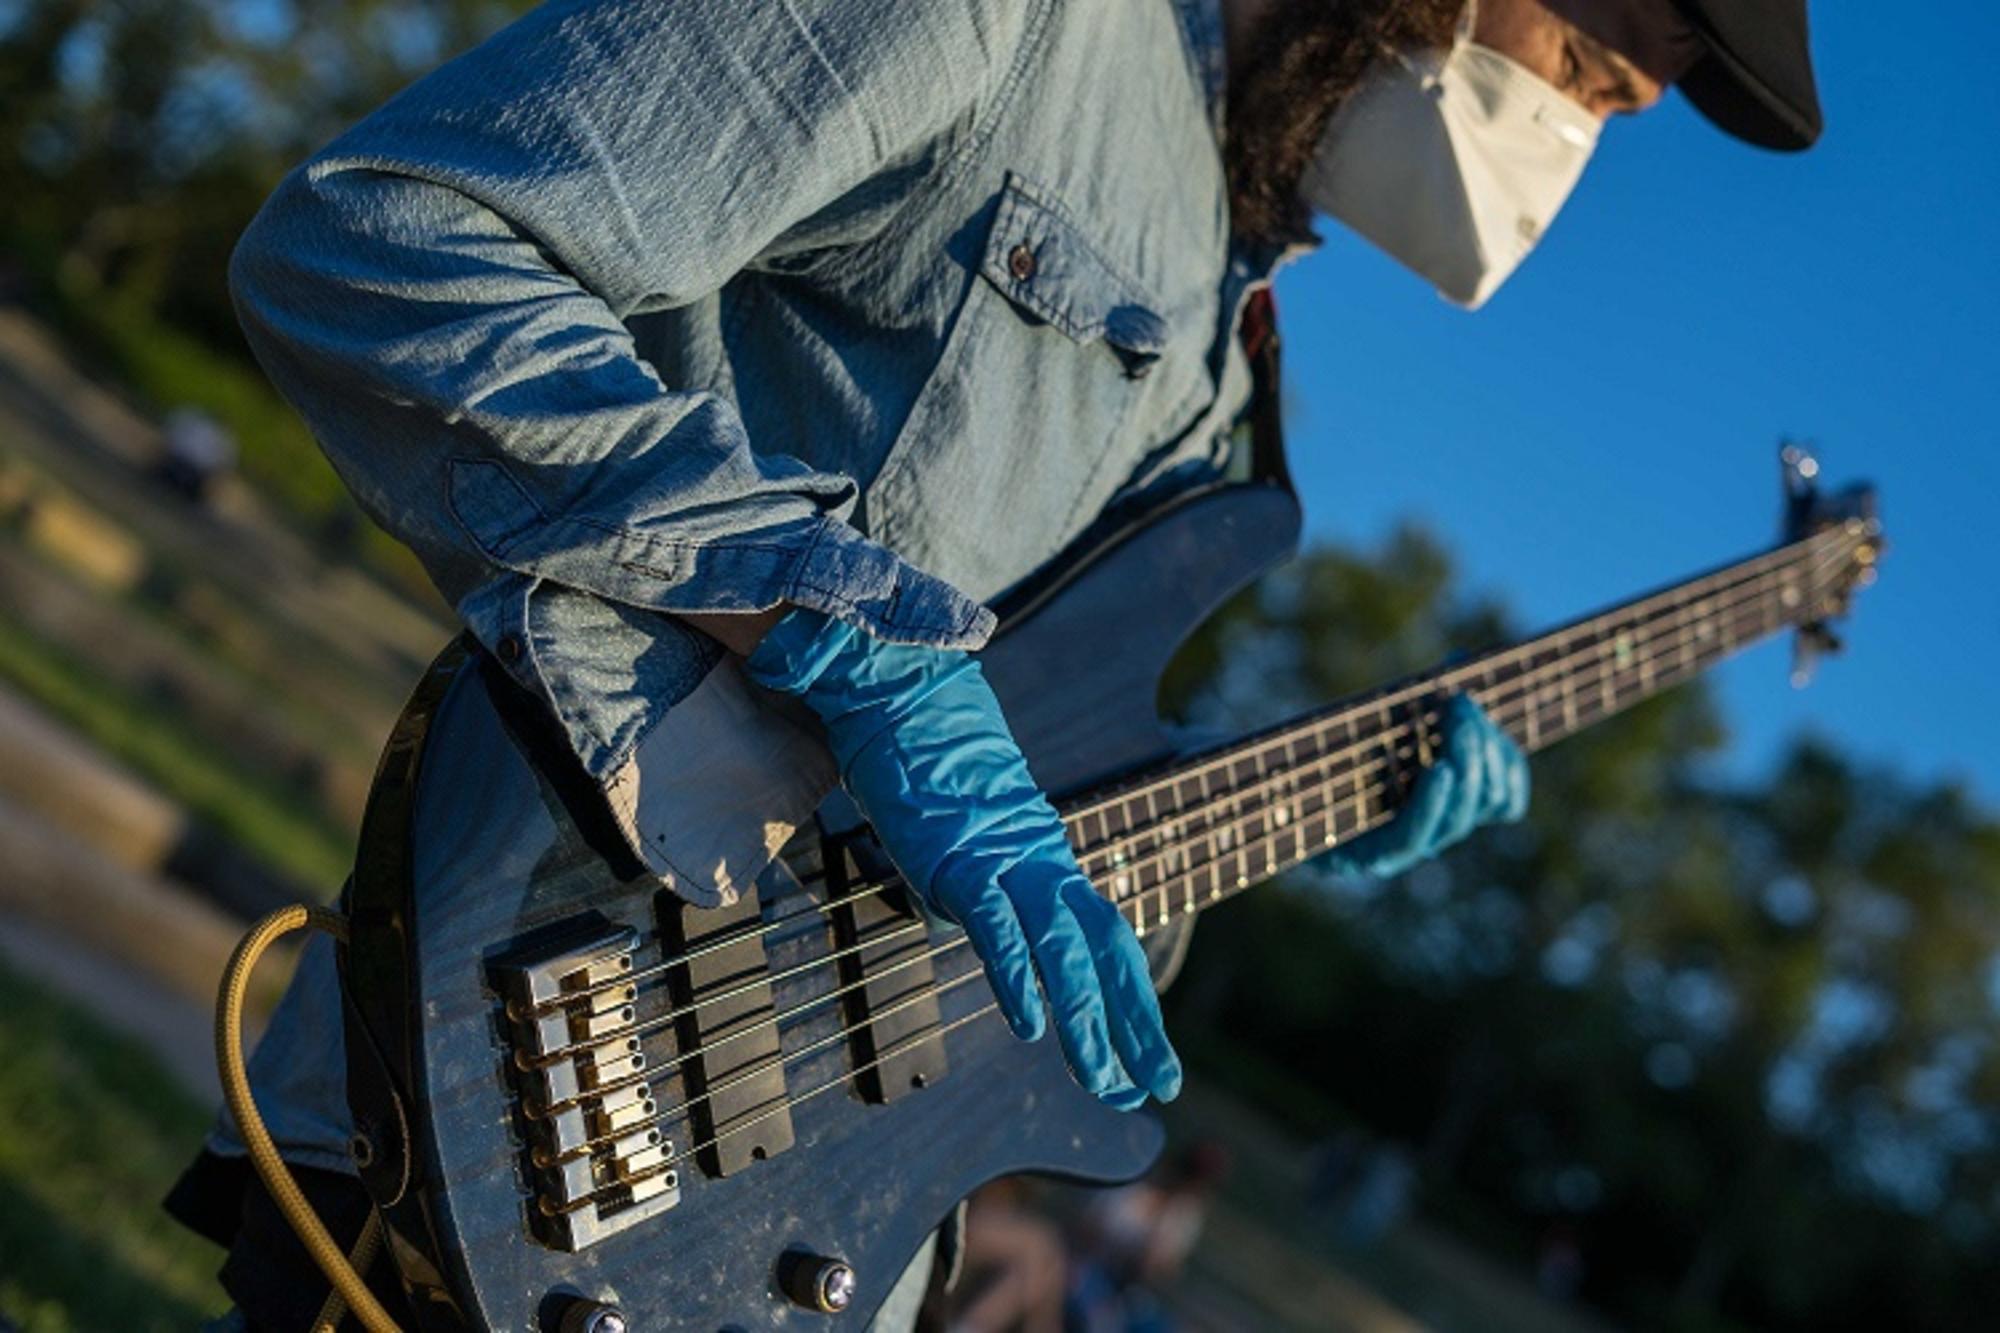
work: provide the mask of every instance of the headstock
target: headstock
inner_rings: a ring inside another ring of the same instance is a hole
[[[1784,503],[1781,539],[1788,544],[1836,529],[1839,533],[1814,578],[1810,602],[1796,634],[1791,679],[1796,687],[1808,683],[1819,656],[1840,650],[1842,643],[1829,622],[1848,613],[1855,589],[1873,585],[1886,543],[1881,531],[1876,490],[1868,483],[1854,483],[1830,493],[1819,485],[1820,463],[1806,447],[1789,441],[1781,446],[1780,461]]]

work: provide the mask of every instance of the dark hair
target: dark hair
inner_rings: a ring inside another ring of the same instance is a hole
[[[1299,196],[1299,185],[1328,121],[1378,60],[1392,51],[1448,46],[1466,0],[1278,0],[1255,35],[1253,48],[1228,92],[1225,152],[1234,231],[1257,242],[1282,243],[1311,237],[1310,212]]]

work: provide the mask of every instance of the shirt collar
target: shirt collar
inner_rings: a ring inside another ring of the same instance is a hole
[[[1191,67],[1203,90],[1211,124],[1219,141],[1223,132],[1226,91],[1226,47],[1220,0],[1173,0],[1181,25]]]

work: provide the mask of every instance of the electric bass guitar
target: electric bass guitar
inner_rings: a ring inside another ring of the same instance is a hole
[[[389,1247],[424,1328],[523,1330],[862,1328],[925,1238],[964,1196],[995,1177],[1024,1171],[1108,1183],[1143,1173],[1162,1145],[1156,1118],[1107,1109],[1071,1081],[1054,1040],[1025,1045],[1009,1033],[964,937],[917,916],[866,829],[827,815],[807,822],[734,906],[697,910],[635,865],[561,779],[564,758],[521,712],[496,666],[462,641],[435,661],[397,724],[374,781],[349,901],[351,938],[342,959],[354,1159],[387,1224]],[[1529,639],[1197,753],[1177,753],[1153,708],[1159,674],[1181,640],[1226,598],[1294,549],[1301,519],[1286,486],[1243,482],[1196,493],[1108,540],[1009,608],[982,661],[1037,777],[1056,797],[1083,870],[1145,938],[1388,820],[1435,748],[1442,700],[1467,691],[1528,751],[1541,749],[1789,628],[1806,655],[1833,643],[1828,624],[1871,577],[1883,543],[1869,489],[1822,495],[1809,456],[1786,450],[1786,530],[1772,549]]]

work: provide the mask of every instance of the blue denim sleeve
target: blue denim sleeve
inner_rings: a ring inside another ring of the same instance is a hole
[[[883,0],[748,6],[734,0],[554,0],[410,87],[292,172],[268,200],[232,255],[230,285],[249,344],[371,516],[412,547],[473,632],[558,709],[588,770],[605,778],[669,702],[645,672],[657,636],[690,636],[656,612],[749,610],[796,602],[902,642],[974,648],[992,631],[991,613],[851,528],[855,481],[805,465],[779,440],[751,441],[729,401],[667,384],[636,352],[623,316],[700,301],[751,264],[879,235],[929,163],[978,127],[979,112],[1008,66],[1006,4],[976,14],[974,0]]]

